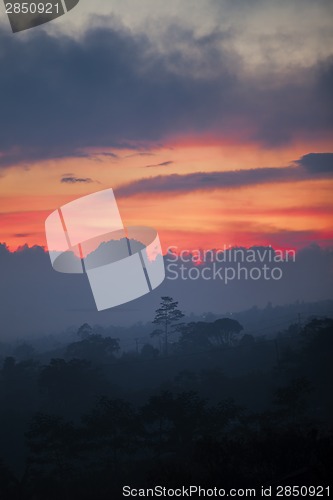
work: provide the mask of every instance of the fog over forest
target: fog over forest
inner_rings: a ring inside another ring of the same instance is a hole
[[[211,262],[208,255],[206,262],[197,263],[197,254],[193,254],[193,263],[189,257],[184,255],[176,261],[174,254],[168,253],[165,258],[166,278],[162,285],[151,293],[125,305],[101,312],[97,312],[86,276],[57,273],[52,269],[48,254],[40,247],[23,247],[15,252],[9,252],[5,245],[0,245],[0,269],[2,278],[0,282],[0,293],[2,300],[2,327],[0,339],[7,340],[21,338],[28,336],[41,336],[52,333],[57,334],[71,326],[77,328],[84,322],[104,326],[130,326],[139,322],[150,322],[161,296],[169,295],[177,298],[187,316],[194,312],[197,316],[209,313],[224,315],[250,309],[254,307],[265,308],[269,302],[274,306],[291,304],[297,302],[316,302],[331,299],[333,287],[333,251],[314,245],[305,248],[297,252],[295,260],[291,259],[287,262],[271,262],[271,248],[262,247],[255,250],[265,259],[242,263],[239,259],[232,262]],[[270,269],[278,267],[277,279],[272,278],[269,271],[266,280],[262,270],[265,265]],[[248,273],[247,280],[244,268],[250,273],[253,268],[258,268],[261,274],[258,280],[258,272],[253,273],[253,280]],[[234,279],[225,280],[225,267],[229,268],[229,277]],[[243,268],[238,278],[238,266]],[[202,275],[202,269],[210,267]]]

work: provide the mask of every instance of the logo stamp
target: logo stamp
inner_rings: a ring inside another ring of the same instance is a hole
[[[95,300],[96,306],[99,311],[107,309],[129,302],[146,294],[158,287],[165,280],[165,268],[162,250],[158,234],[153,228],[137,226],[133,227],[124,227],[112,189],[107,189],[75,200],[54,211],[46,220],[45,227],[49,256],[54,270],[59,272],[66,273],[86,274]]]
[[[46,0],[32,1],[18,0],[11,2],[4,0],[5,10],[8,17],[13,33],[22,31],[33,28],[53,20],[65,14],[74,8],[79,2],[79,0]]]

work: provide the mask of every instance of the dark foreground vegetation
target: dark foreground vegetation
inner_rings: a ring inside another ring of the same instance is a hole
[[[0,498],[4,500],[121,499],[123,485],[140,488],[162,485],[170,488],[195,484],[203,487],[240,488],[259,487],[263,485],[328,485],[332,476],[333,452],[332,422],[333,418],[332,385],[333,319],[312,319],[306,326],[292,325],[273,339],[259,339],[241,333],[241,325],[227,324],[192,323],[180,327],[178,341],[169,345],[163,322],[155,321],[163,339],[161,352],[148,343],[136,352],[119,354],[119,341],[94,332],[87,324],[80,328],[78,340],[67,346],[62,357],[51,359],[46,363],[27,346],[22,347],[16,360],[14,356],[3,358],[0,376]]]

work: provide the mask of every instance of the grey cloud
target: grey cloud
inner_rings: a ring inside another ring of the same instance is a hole
[[[333,153],[310,153],[303,156],[295,163],[305,168],[307,171],[315,173],[333,173]]]
[[[100,156],[110,158],[117,159],[119,158],[117,154],[110,152],[99,152],[101,153],[96,153],[95,156],[98,157]]]
[[[63,183],[67,184],[86,183],[90,183],[95,182],[90,178],[80,178],[72,176],[66,176],[68,177],[63,177],[60,182]]]
[[[333,173],[332,169],[330,170],[311,170],[307,167],[303,166],[302,162],[304,157],[297,161],[298,166],[271,168],[262,168],[228,171],[204,172],[200,172],[182,175],[175,174],[145,178],[140,180],[131,182],[118,188],[117,195],[125,197],[145,193],[179,193],[195,191],[210,191],[218,189],[231,189],[263,184],[272,183],[295,182],[310,179],[330,177]]]
[[[172,161],[164,161],[166,162],[157,163],[159,164],[154,164],[146,165],[146,168],[148,168],[163,167],[168,166],[174,164],[174,162]]]
[[[59,160],[67,158],[90,159],[94,159],[96,156],[74,149],[64,148],[58,147],[53,144],[48,145],[42,144],[38,145],[32,143],[31,147],[21,145],[15,148],[11,146],[8,151],[1,143],[1,137],[0,139],[0,168],[3,167],[3,168],[18,164],[30,165],[41,160],[52,159]],[[0,77],[0,86],[1,84],[1,75]],[[50,129],[52,129],[52,125],[50,125]],[[1,116],[0,118],[0,124],[1,122]]]
[[[221,189],[228,189],[260,184],[269,182],[284,181],[287,177],[291,180],[297,178],[297,169],[285,168],[261,168],[257,169],[219,172],[201,172],[182,175],[174,174],[147,178],[132,182],[117,189],[117,196],[129,196],[144,193],[165,193],[169,192],[176,193],[180,193],[194,191],[203,191]]]
[[[148,157],[155,156],[155,153],[149,152],[136,152],[138,153],[134,153],[126,156],[126,158],[130,158],[138,156],[141,157]]]
[[[6,33],[0,26],[0,46],[5,48],[0,54],[0,93],[2,97],[0,121],[0,167],[54,158],[76,157],[81,158],[96,158],[98,154],[91,155],[83,150],[130,146],[134,151],[142,149],[143,144],[161,143],[171,137],[194,133],[213,133],[218,136],[240,140],[256,141],[268,145],[282,144],[291,140],[295,135],[326,132],[333,128],[333,118],[330,108],[333,73],[332,59],[308,68],[296,68],[286,76],[281,75],[278,84],[274,75],[247,77],[240,59],[229,49],[222,49],[224,33],[201,37],[176,25],[172,27],[173,38],[169,40],[169,52],[160,52],[156,45],[143,35],[137,35],[113,24],[112,28],[97,27],[88,31],[80,38],[76,39],[65,36],[57,38],[39,30],[32,31],[23,38]],[[176,38],[183,42],[172,46],[172,40]]]

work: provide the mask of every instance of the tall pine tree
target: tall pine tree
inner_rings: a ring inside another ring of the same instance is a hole
[[[153,323],[160,326],[160,328],[153,331],[151,336],[164,335],[164,348],[166,357],[168,353],[168,338],[170,334],[174,332],[179,322],[185,315],[178,309],[178,302],[173,300],[170,296],[163,296],[161,301],[160,306],[156,311],[155,318]]]

